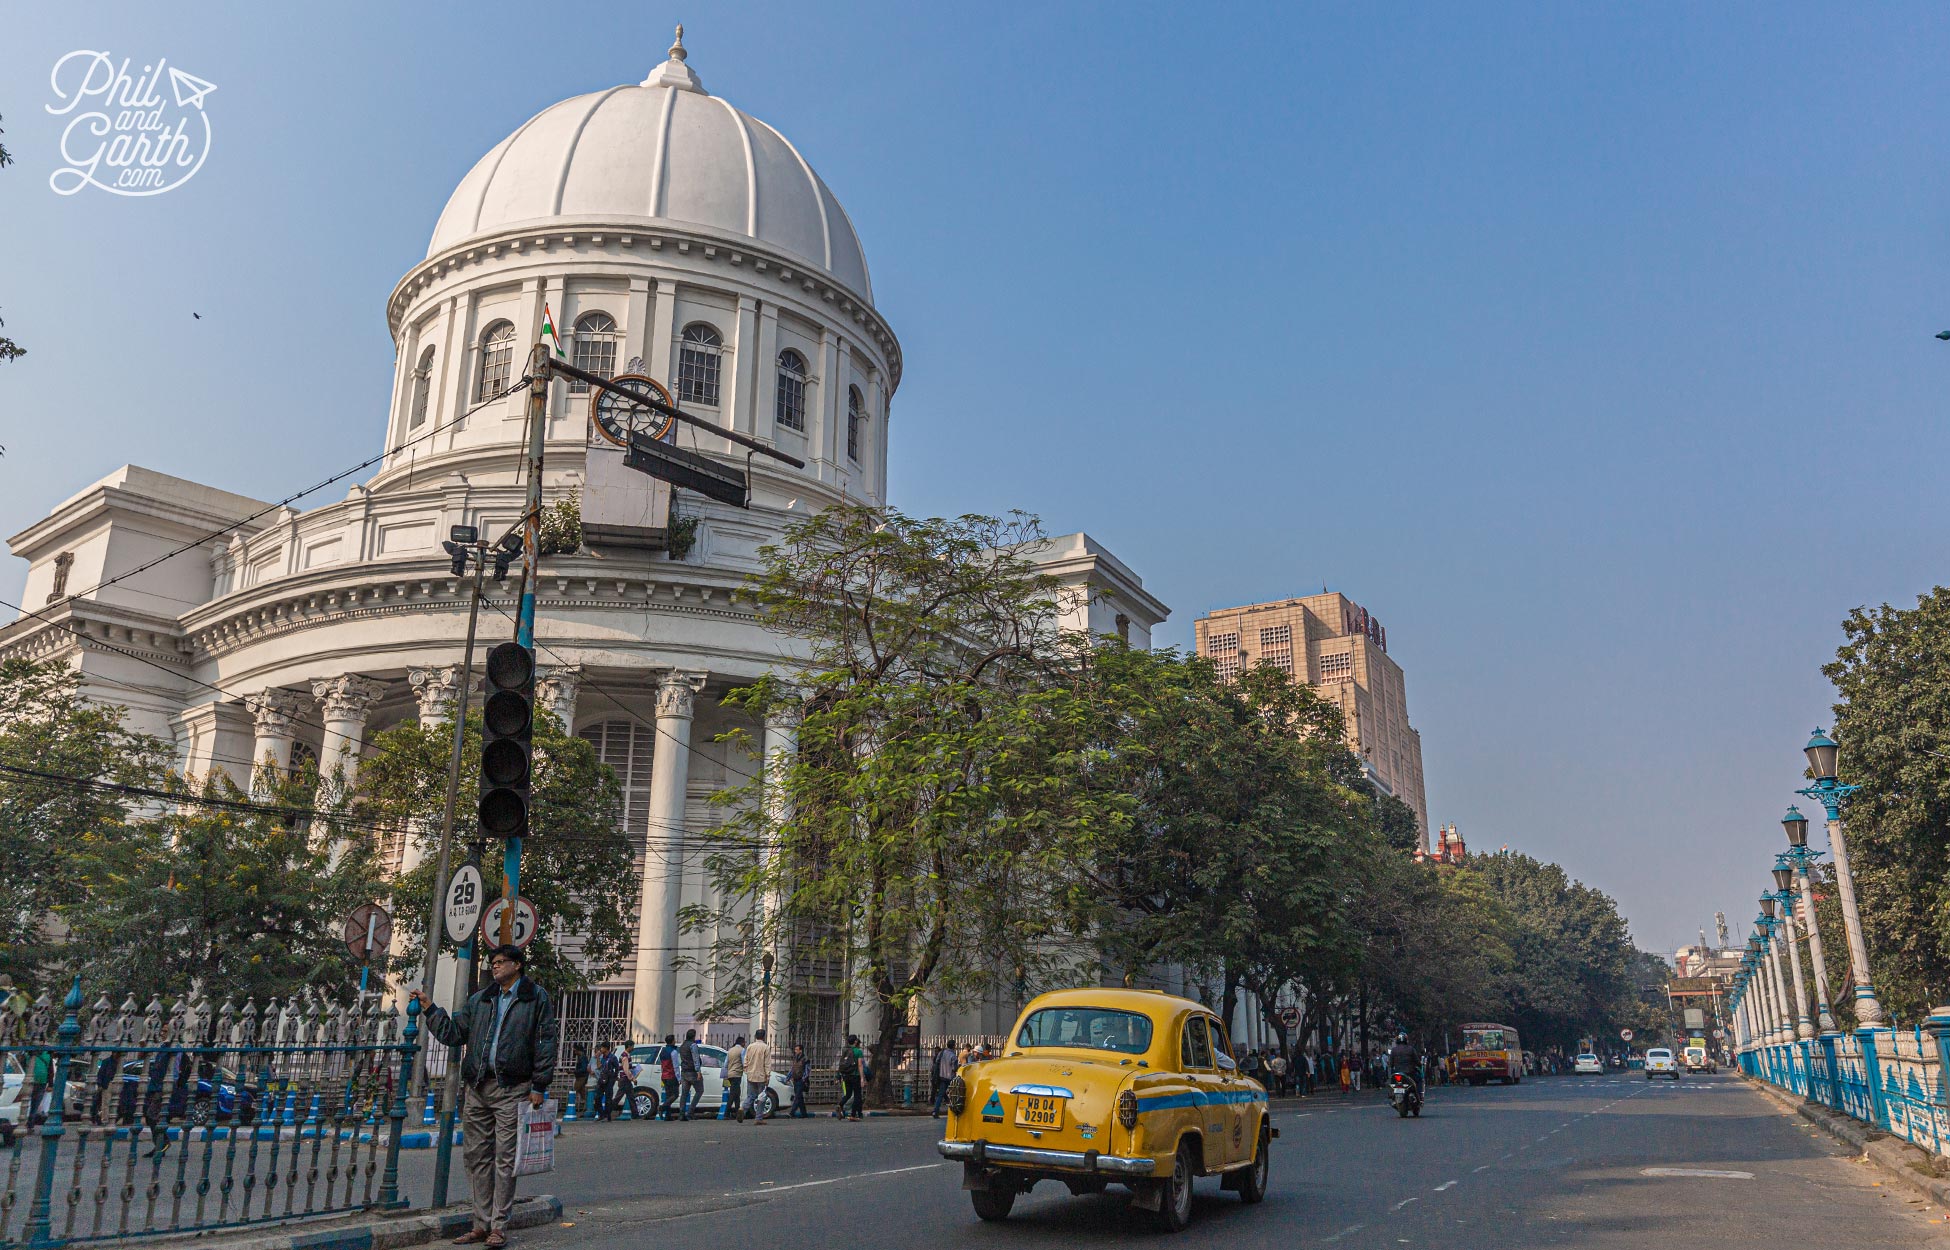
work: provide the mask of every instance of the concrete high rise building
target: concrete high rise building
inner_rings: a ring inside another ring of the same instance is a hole
[[[1399,798],[1414,810],[1423,846],[1427,849],[1429,828],[1419,733],[1410,725],[1406,710],[1403,669],[1388,655],[1386,631],[1368,611],[1337,592],[1211,611],[1194,622],[1197,654],[1212,660],[1222,678],[1235,678],[1250,664],[1270,664],[1307,683],[1342,709],[1349,747],[1360,757],[1379,790]]]

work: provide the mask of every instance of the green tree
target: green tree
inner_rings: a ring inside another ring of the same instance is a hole
[[[1834,735],[1841,747],[1839,764],[1842,780],[1862,787],[1844,805],[1847,850],[1878,998],[1899,1017],[1917,1021],[1937,1005],[1950,978],[1950,590],[1940,586],[1919,597],[1915,608],[1856,609],[1843,623],[1845,641],[1823,672],[1838,690]],[[1838,909],[1829,909],[1822,934],[1830,951],[1847,954]],[[1833,979],[1830,986],[1842,1008],[1852,997],[1850,976]],[[1810,816],[1818,826],[1823,816],[1816,804]]]
[[[42,980],[42,972],[60,953],[51,936],[77,923],[97,886],[123,869],[131,853],[129,827],[142,799],[116,786],[155,787],[163,781],[167,751],[159,740],[126,729],[122,709],[89,701],[78,694],[79,676],[65,664],[0,660],[0,765],[0,836],[0,971],[29,984]]]
[[[1604,1029],[1619,1006],[1635,991],[1629,974],[1633,949],[1627,926],[1609,895],[1571,879],[1560,866],[1514,852],[1473,859],[1465,870],[1479,873],[1510,919],[1505,934],[1513,959],[1501,990],[1513,1025],[1535,1045],[1574,1046],[1581,1035]]]
[[[281,997],[305,990],[343,1001],[356,991],[358,974],[344,943],[344,919],[355,906],[377,900],[383,891],[374,841],[350,823],[342,803],[309,767],[249,797],[219,774],[163,813],[122,827],[119,852],[92,883],[86,905],[76,915],[72,944],[62,949],[63,970],[81,973],[86,983],[138,995],[178,995],[196,986],[219,996]]]
[[[785,951],[787,965],[818,957],[851,971],[849,986],[876,1005],[874,1098],[887,1098],[892,1049],[916,998],[956,1004],[990,993],[1010,994],[1095,961],[1066,937],[1073,865],[1093,838],[1118,819],[1125,800],[1084,783],[1093,758],[1092,723],[1077,667],[1078,643],[1059,631],[1060,587],[1033,560],[1043,536],[1033,517],[914,519],[892,510],[835,507],[790,527],[743,592],[762,624],[806,649],[787,674],[734,692],[727,701],[759,719],[785,705],[799,708],[798,754],[767,776],[719,796],[730,812],[709,865],[726,903],[686,914],[686,929],[741,933],[709,954],[727,990],[712,1009],[749,999],[753,948]]]
[[[635,945],[639,874],[632,861],[647,839],[623,831],[621,786],[587,741],[565,734],[553,716],[539,712],[535,724],[530,837],[525,839],[519,890],[540,912],[540,927],[529,949],[531,975],[555,992],[582,988],[615,974]],[[422,969],[452,742],[451,720],[428,728],[411,721],[374,734],[370,756],[361,764],[353,808],[362,820],[416,840],[425,852],[424,862],[392,883],[390,908],[404,938],[394,974],[413,983]],[[463,863],[478,796],[481,721],[476,711],[467,717],[453,864]],[[499,897],[504,887],[501,842],[489,841],[481,869],[489,898]],[[670,835],[650,829],[649,842],[657,845]]]

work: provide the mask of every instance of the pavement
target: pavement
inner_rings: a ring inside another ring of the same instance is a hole
[[[1785,1244],[1950,1247],[1947,1214],[1792,1112],[1730,1075],[1652,1082],[1636,1074],[1530,1079],[1518,1087],[1435,1088],[1420,1120],[1401,1120],[1373,1095],[1276,1101],[1271,1190],[1264,1204],[1247,1208],[1210,1179],[1199,1182],[1193,1224],[1173,1246],[1332,1246],[1340,1250],[1410,1246],[1740,1250]],[[887,1247],[1105,1246],[1158,1236],[1118,1190],[1081,1200],[1050,1184],[1021,1199],[1005,1225],[979,1223],[959,1187],[959,1171],[934,1153],[942,1122],[923,1117],[841,1122],[823,1117],[753,1126],[722,1122],[575,1124],[558,1143],[557,1169],[522,1185],[526,1192],[556,1194],[565,1205],[559,1221],[513,1238],[525,1250],[609,1250],[663,1238],[704,1244]],[[401,1166],[417,1203],[432,1153],[416,1151]]]

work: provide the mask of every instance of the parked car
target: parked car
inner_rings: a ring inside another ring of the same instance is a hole
[[[1005,1220],[1016,1198],[1040,1182],[1055,1181],[1076,1195],[1102,1192],[1111,1182],[1130,1187],[1135,1208],[1152,1212],[1163,1230],[1180,1231],[1192,1217],[1194,1178],[1215,1175],[1245,1203],[1259,1203],[1267,1191],[1270,1142],[1276,1136],[1264,1087],[1238,1070],[1221,1020],[1197,1002],[1153,991],[1098,988],[1041,994],[1027,1005],[1001,1055],[961,1069],[945,1091],[950,1114],[938,1152],[963,1166],[962,1184],[981,1220]]]
[[[10,1053],[0,1057],[0,1146],[10,1146],[16,1133],[24,1124],[30,1112],[23,1104],[25,1072],[20,1060],[16,1055]]]
[[[1680,1067],[1671,1050],[1663,1047],[1649,1049],[1645,1052],[1644,1069],[1648,1082],[1656,1076],[1670,1076],[1676,1083],[1680,1078]]]
[[[655,1117],[662,1109],[661,1059],[664,1045],[633,1046],[630,1053],[640,1069],[631,1096],[631,1111],[638,1119]],[[705,1114],[716,1116],[724,1101],[724,1066],[727,1052],[725,1048],[700,1043],[697,1048],[703,1091],[697,1106]],[[765,1116],[776,1115],[782,1106],[789,1106],[792,1092],[780,1053],[775,1048],[773,1070],[762,1098]]]
[[[1574,1074],[1580,1075],[1593,1074],[1603,1074],[1605,1070],[1603,1063],[1597,1055],[1588,1052],[1577,1055],[1574,1062]]]

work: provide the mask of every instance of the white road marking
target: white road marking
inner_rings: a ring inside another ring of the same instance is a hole
[[[1331,1244],[1365,1227],[1365,1225],[1358,1223],[1347,1227],[1336,1233],[1323,1239],[1324,1243]]]
[[[1434,1188],[1433,1192],[1443,1192],[1459,1183],[1458,1180],[1452,1179]]]
[[[945,1162],[890,1169],[772,1187],[774,1193],[805,1188],[824,1186],[853,1180],[864,1179],[916,1172],[947,1166]],[[729,1197],[736,1195],[727,1193],[722,1196]]]
[[[1407,1198],[1394,1205],[1393,1210],[1400,1210],[1410,1203],[1420,1200],[1419,1196]]]
[[[1483,1164],[1472,1170],[1477,1173],[1487,1170],[1494,1165],[1488,1164]]]
[[[1754,1174],[1746,1171],[1660,1167],[1642,1169],[1642,1175],[1658,1177],[1685,1177],[1731,1179],[1754,1179]]]

